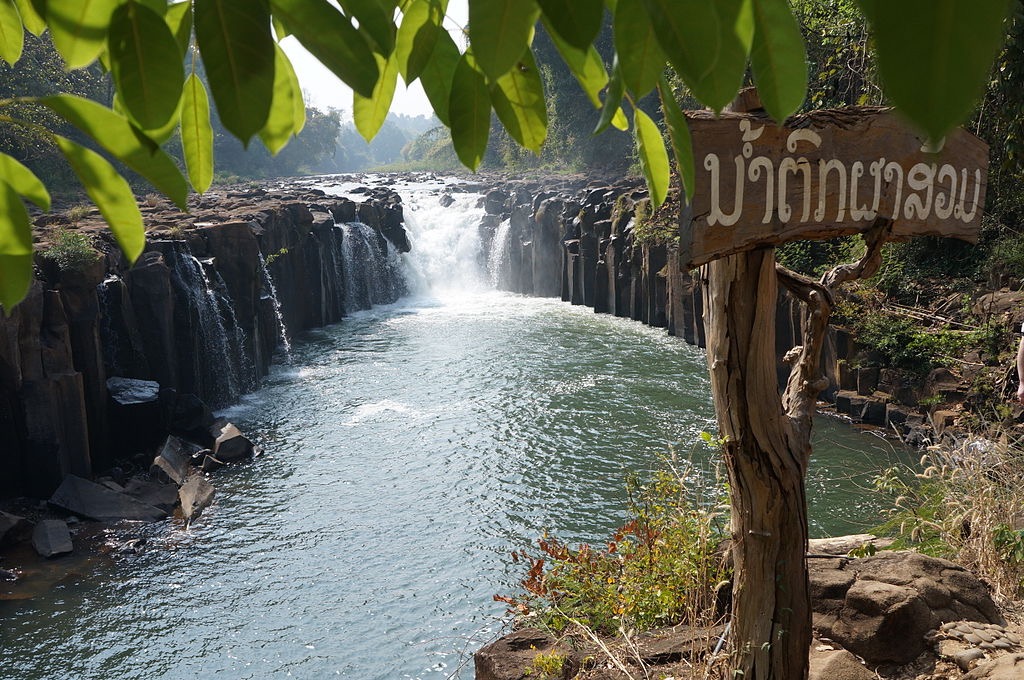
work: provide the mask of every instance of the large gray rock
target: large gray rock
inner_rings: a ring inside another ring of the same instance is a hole
[[[808,680],[874,680],[877,676],[862,664],[858,660],[852,653],[843,649],[836,649],[820,648],[814,641],[809,658],[809,671]]]
[[[236,426],[230,423],[225,423],[217,428],[216,440],[213,450],[213,455],[219,462],[230,463],[252,457],[254,453],[254,445]]]
[[[154,459],[149,472],[156,480],[166,483],[173,483],[180,486],[185,480],[188,474],[193,454],[198,451],[199,447],[184,441],[170,434],[165,441],[159,453]]]
[[[974,574],[951,562],[910,552],[886,552],[875,556],[861,559],[810,559],[809,563],[814,627],[818,634],[834,641],[873,665],[889,663],[902,664],[910,662],[922,653],[927,645],[926,635],[947,621],[966,620],[1005,624],[986,587]]]
[[[73,548],[70,532],[66,523],[60,520],[48,519],[37,523],[32,535],[32,544],[37,553],[44,558],[49,558],[71,553]]]
[[[167,512],[142,502],[129,495],[113,491],[103,486],[73,475],[68,475],[49,500],[50,504],[78,515],[99,521],[115,521],[123,519],[146,521],[154,521],[162,519],[167,516]]]
[[[17,542],[25,539],[28,535],[32,528],[30,523],[25,518],[15,515],[0,511],[0,546]]]
[[[159,399],[160,384],[154,381],[119,377],[110,377],[106,382],[108,392],[112,401],[119,405],[126,406],[145,404],[155,404]]]
[[[214,497],[214,487],[201,475],[196,474],[188,478],[179,490],[179,496],[183,516],[187,521],[199,516],[203,510],[211,504]]]
[[[162,483],[154,481],[134,478],[127,482],[124,492],[143,503],[165,511],[170,514],[178,502],[178,485],[171,483]]]

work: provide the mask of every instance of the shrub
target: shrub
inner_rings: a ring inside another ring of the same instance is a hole
[[[93,248],[91,237],[87,234],[63,229],[57,231],[50,247],[42,251],[42,256],[55,263],[60,271],[80,271],[93,264],[99,256],[98,251]]]
[[[997,441],[972,437],[955,447],[944,447],[930,450],[920,460],[920,470],[915,474],[908,470],[890,469],[877,479],[876,489],[891,496],[893,505],[886,523],[872,531],[896,538],[895,548],[913,548],[923,553],[954,560],[988,580],[1001,595],[1018,598],[1024,591],[1024,492],[1020,482],[1024,474],[1024,452],[1001,436]]]
[[[658,471],[647,484],[633,477],[626,482],[629,496],[628,521],[602,549],[584,544],[575,548],[547,535],[539,541],[540,554],[532,555],[524,551],[513,555],[530,566],[521,582],[526,594],[514,597],[495,596],[533,624],[561,633],[574,623],[608,636],[624,630],[643,630],[686,622],[693,625],[714,623],[714,588],[728,576],[718,547],[727,533],[727,520],[720,512],[720,505],[709,507],[696,503],[694,490],[686,482],[686,476],[671,468]]]

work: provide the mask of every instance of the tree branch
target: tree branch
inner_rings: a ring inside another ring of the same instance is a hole
[[[829,318],[834,304],[833,290],[841,283],[873,275],[882,264],[881,250],[892,231],[892,220],[878,217],[869,230],[862,235],[867,249],[859,261],[838,266],[824,274],[819,283],[776,264],[776,270],[780,283],[805,305],[805,314],[802,324],[803,344],[790,350],[785,359],[792,366],[786,388],[782,396],[783,409],[792,424],[795,448],[803,448],[809,455],[811,422],[814,413],[817,396],[828,384],[820,369],[820,358],[827,334]]]

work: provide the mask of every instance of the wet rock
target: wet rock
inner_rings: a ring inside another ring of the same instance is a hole
[[[70,474],[49,500],[50,504],[78,515],[99,521],[115,521],[123,519],[146,521],[155,521],[166,517],[168,512],[141,502],[128,494],[118,493],[98,484]]]
[[[37,553],[44,558],[49,558],[71,553],[73,548],[70,532],[66,523],[60,520],[48,519],[37,523],[32,535],[32,544]]]
[[[11,544],[25,540],[28,536],[32,528],[30,523],[25,518],[15,515],[0,511],[0,546]]]
[[[172,435],[167,437],[160,452],[154,459],[149,472],[155,480],[165,483],[173,483],[180,486],[187,477],[193,454],[199,449],[196,445],[186,442]]]
[[[193,475],[187,479],[178,492],[183,516],[187,521],[199,516],[203,510],[211,504],[214,497],[214,487],[201,475]]]
[[[126,484],[125,493],[135,498],[141,502],[164,511],[169,515],[178,502],[178,488],[176,484],[170,483],[162,483],[150,480],[134,478]]]
[[[158,444],[164,431],[159,383],[154,381],[116,377],[106,380],[109,397],[109,416],[112,426],[110,432],[112,445],[118,457],[127,457]]]
[[[209,429],[215,421],[209,406],[196,395],[188,393],[177,395],[171,415],[170,424],[170,430],[190,440],[194,440],[206,446],[212,445],[213,441],[209,433]]]
[[[219,426],[212,455],[221,463],[230,463],[249,458],[254,455],[254,445],[236,426],[230,423]]]

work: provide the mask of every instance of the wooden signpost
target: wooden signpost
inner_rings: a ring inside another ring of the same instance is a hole
[[[879,267],[881,246],[888,240],[929,234],[975,241],[980,227],[988,168],[988,146],[968,133],[959,130],[934,147],[886,110],[857,108],[809,113],[778,125],[759,113],[689,114],[696,165],[696,191],[680,216],[680,258],[686,269],[701,266],[709,372],[730,486],[733,568],[732,667],[746,680],[799,680],[807,676],[807,654],[811,639],[811,609],[805,557],[808,539],[805,480],[811,452],[810,437],[817,396],[826,385],[819,366],[832,303],[832,288],[844,281],[871,275]],[[859,262],[837,267],[816,283],[776,265],[773,246],[790,240],[827,238],[862,232],[868,248]],[[786,354],[792,368],[786,389],[780,394],[777,381],[775,335],[778,286],[780,282],[804,303],[803,344]]]
[[[695,112],[688,116],[692,133],[696,171],[696,190],[681,230],[683,254],[688,269],[724,255],[792,240],[829,238],[867,231],[879,217],[893,220],[892,238],[932,235],[975,241],[980,227],[987,179],[988,147],[981,139],[959,129],[931,149],[929,144],[891,112],[877,108],[852,108],[817,112],[794,117],[781,127],[763,115],[726,113],[716,119],[711,113]]]

